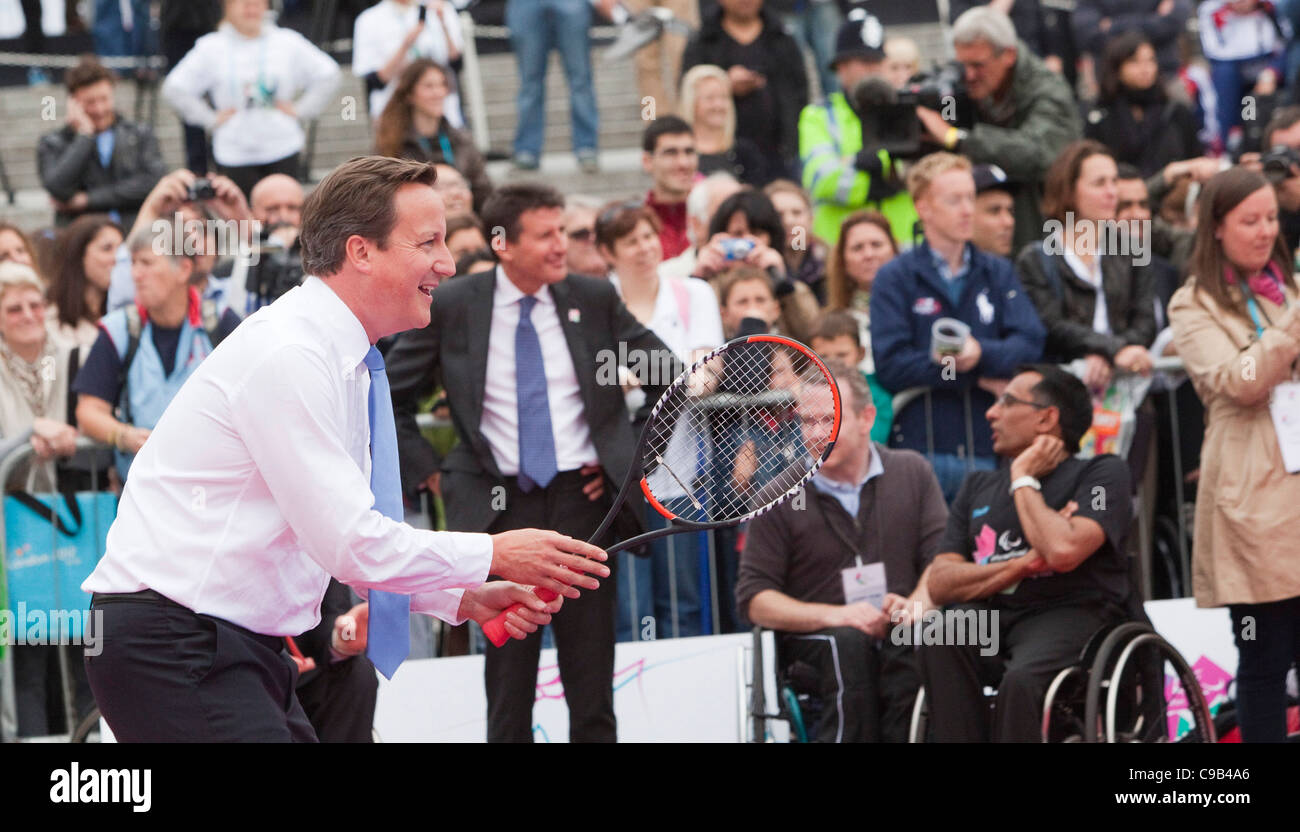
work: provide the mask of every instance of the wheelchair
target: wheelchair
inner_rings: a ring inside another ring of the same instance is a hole
[[[1179,652],[1153,629],[1143,614],[1139,619],[1105,626],[1092,635],[1081,652],[1079,662],[1058,672],[1049,685],[1044,698],[1041,735],[1042,742],[1214,743],[1217,737],[1216,726],[1196,676]],[[909,742],[927,742],[928,710],[924,686],[918,692],[913,709]],[[996,690],[985,688],[991,719]]]

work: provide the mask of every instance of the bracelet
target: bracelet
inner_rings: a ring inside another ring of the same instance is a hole
[[[109,444],[115,448],[121,450],[119,442],[123,430],[120,425],[114,428],[109,437]]]

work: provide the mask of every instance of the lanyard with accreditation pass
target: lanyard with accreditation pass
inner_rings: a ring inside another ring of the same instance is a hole
[[[1300,473],[1300,383],[1293,379],[1278,384],[1271,390],[1269,407],[1285,469],[1290,474]],[[1269,325],[1273,324],[1266,312],[1259,307],[1247,283],[1243,281],[1240,286],[1246,297],[1247,308],[1255,327],[1257,338],[1261,338],[1264,331],[1261,315]],[[1289,306],[1283,292],[1284,305]]]

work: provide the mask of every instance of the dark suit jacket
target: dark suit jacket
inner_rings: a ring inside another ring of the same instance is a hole
[[[106,213],[113,210],[120,212],[123,229],[129,230],[141,205],[166,170],[157,140],[149,126],[127,121],[118,115],[112,129],[115,134],[114,148],[107,169],[101,164],[95,138],[77,134],[69,125],[41,137],[37,149],[38,165],[42,184],[53,198],[66,202],[80,191],[86,191],[88,198],[87,213]],[[72,221],[77,215],[57,212],[56,224],[61,227]]]
[[[401,334],[386,358],[395,413],[403,480],[409,494],[440,467],[449,529],[481,533],[496,520],[492,489],[505,483],[481,427],[496,270],[453,279],[439,287],[433,295],[430,326]],[[634,464],[635,439],[621,387],[598,382],[598,361],[618,360],[620,342],[628,355],[639,349],[653,356],[671,355],[670,349],[628,311],[608,281],[571,275],[550,287],[577,375],[591,439],[614,494]],[[444,388],[459,441],[443,461],[419,432],[414,419],[420,402],[439,386]],[[682,368],[674,357],[672,374],[666,378],[641,378],[649,402],[654,402]],[[641,523],[630,509],[626,521],[639,528]],[[628,362],[646,367],[653,362]],[[569,310],[577,310],[577,322]]]

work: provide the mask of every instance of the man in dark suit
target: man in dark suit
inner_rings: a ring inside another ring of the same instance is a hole
[[[641,379],[649,401],[655,401],[681,368],[669,349],[630,314],[609,282],[567,274],[563,198],[554,188],[523,183],[496,190],[481,215],[493,235],[497,269],[452,280],[434,292],[430,326],[402,334],[386,357],[398,430],[403,479],[409,492],[421,487],[438,489],[438,470],[451,531],[501,531],[536,525],[585,539],[595,532],[634,461],[635,442],[623,394],[606,364],[642,354],[651,361],[626,360],[633,367],[651,367],[667,360],[673,371]],[[615,741],[613,694],[615,584],[612,576],[597,590],[568,603],[552,623],[573,741]],[[541,638],[536,632],[530,638],[487,651],[488,741],[532,741],[532,714]],[[445,390],[459,442],[442,462],[418,432],[414,417],[419,402],[440,385]],[[633,507],[625,507],[605,546],[641,527]]]
[[[56,209],[56,225],[64,226],[83,213],[108,213],[125,228],[130,229],[142,203],[166,171],[156,138],[148,126],[127,121],[116,114],[113,74],[92,58],[87,58],[67,72],[64,79],[68,90],[67,125],[41,137],[37,150],[38,166],[42,184],[50,195]]]

